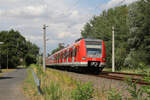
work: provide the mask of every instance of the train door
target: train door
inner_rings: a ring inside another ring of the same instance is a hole
[[[70,52],[70,62],[72,62],[73,53],[73,49],[71,47]]]
[[[61,55],[62,54],[58,53],[58,63],[60,63],[61,59]]]
[[[73,50],[72,53],[73,51],[72,60],[73,65],[75,61],[75,48],[76,50],[75,46],[73,46]]]
[[[68,65],[69,59],[69,49],[67,49],[66,52],[66,61]]]
[[[59,53],[61,54],[61,64],[63,61],[63,52]]]
[[[64,61],[66,64],[67,60],[67,50],[65,50],[64,55],[65,56]]]
[[[79,46],[77,48],[77,58],[76,59],[78,63],[80,61],[80,57]]]
[[[71,48],[69,48],[69,53],[68,60],[69,64],[71,61]]]
[[[58,56],[54,55],[55,59],[54,62],[56,65],[57,61],[57,57]]]

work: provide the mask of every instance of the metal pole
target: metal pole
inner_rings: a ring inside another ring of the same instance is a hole
[[[0,70],[1,68],[1,61],[2,63],[1,58],[1,47],[0,50]]]
[[[2,60],[1,57],[2,59],[1,54],[1,47],[0,50],[0,70],[1,68],[1,64]],[[5,42],[0,42],[0,44],[3,44]]]
[[[45,65],[46,55],[46,27],[49,27],[44,24],[43,27],[43,71],[45,72],[46,67],[45,69],[46,63]]]
[[[115,49],[115,45],[114,32],[114,27],[112,27],[112,72],[115,72],[115,51],[114,53]]]
[[[7,70],[8,68],[8,48],[7,50]]]

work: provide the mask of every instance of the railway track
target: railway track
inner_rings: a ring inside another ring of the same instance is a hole
[[[145,81],[144,80],[144,76],[145,76],[147,75],[139,74],[128,73],[114,72],[102,71],[99,75],[95,75],[87,73],[85,74],[96,77],[100,77],[114,80],[124,81],[128,79],[131,79],[133,81],[131,82],[136,82],[137,84],[144,85],[150,85],[150,83],[149,83]],[[49,68],[51,67],[46,67]]]
[[[131,79],[133,81],[131,82],[136,82],[137,84],[144,85],[150,85],[150,83],[149,83],[145,81],[144,80],[144,76],[146,75],[138,74],[127,73],[115,72],[109,72],[103,71],[102,73],[98,75],[94,75],[94,76],[99,77],[110,79],[124,81],[128,79]]]

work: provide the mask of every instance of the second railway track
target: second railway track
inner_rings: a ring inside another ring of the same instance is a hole
[[[110,79],[124,81],[128,79],[131,79],[132,82],[136,82],[137,84],[144,85],[150,85],[150,83],[149,83],[145,81],[144,80],[144,76],[146,75],[138,74],[128,73],[114,72],[108,72],[104,71],[100,74],[98,75],[94,75],[92,76],[99,77]]]
[[[150,83],[149,83],[145,81],[144,82],[144,78],[146,75],[141,74],[127,73],[116,72],[112,72],[102,71],[99,75],[89,74],[86,73],[86,75],[97,77],[99,77],[109,79],[115,80],[124,81],[128,79],[131,79],[132,82],[136,82],[137,84],[144,85],[150,85]],[[48,68],[50,68],[49,66]]]

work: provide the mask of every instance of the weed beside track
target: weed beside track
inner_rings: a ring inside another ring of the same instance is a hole
[[[24,88],[24,93],[32,100],[85,100],[86,97],[86,100],[91,100],[91,99],[96,97],[94,91],[92,84],[90,82],[84,83],[82,83],[79,81],[74,80],[66,74],[56,70],[52,69],[47,69],[45,73],[42,71],[41,67],[33,65],[30,67],[34,70],[41,82],[41,87],[40,87],[42,91],[42,95],[38,95],[38,92],[35,84],[34,81],[32,74],[30,70],[28,70],[28,76],[26,80],[25,79]]]
[[[43,94],[41,95],[38,94],[38,91],[33,78],[31,71],[28,70],[28,76],[24,84],[24,90],[26,95],[32,100],[129,100],[131,97],[131,100],[143,100],[143,98],[149,98],[149,93],[148,91],[150,87],[149,86],[141,87],[137,87],[136,82],[131,82],[133,81],[129,80],[125,83],[120,81],[111,80],[103,78],[96,77],[84,74],[75,73],[62,71],[50,68],[46,69],[46,72],[43,72],[40,66],[32,65],[29,67],[32,68],[37,75],[38,77],[41,81],[41,89]],[[88,82],[91,81],[91,83]]]

